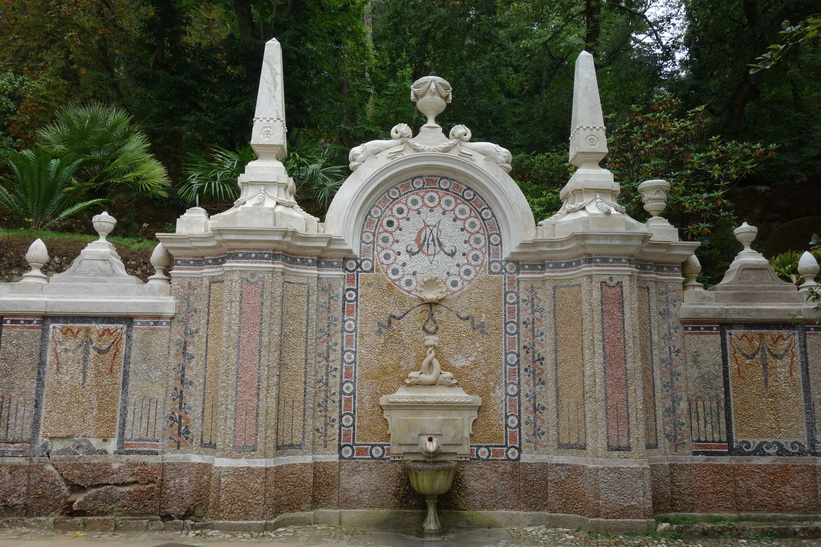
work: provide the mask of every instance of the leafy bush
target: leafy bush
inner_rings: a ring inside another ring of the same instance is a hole
[[[310,141],[304,141],[294,148],[281,160],[289,175],[294,179],[296,186],[296,195],[302,207],[315,214],[323,215],[347,175],[347,166],[336,163],[333,149],[322,144]],[[212,148],[210,156],[191,155],[184,166],[185,180],[179,191],[181,197],[192,204],[197,195],[203,203],[216,204],[237,198],[239,194],[237,179],[249,162],[256,159],[256,155],[250,145],[235,151],[231,151],[218,147]]]
[[[86,183],[95,194],[112,198],[123,195],[131,197],[144,196],[166,196],[169,179],[165,168],[149,151],[149,140],[140,128],[132,123],[132,116],[117,108],[96,103],[87,105],[72,105],[57,111],[57,120],[37,132],[39,144],[57,157],[79,157],[85,160],[76,175],[81,182]]]
[[[34,149],[21,152],[9,152],[5,158],[13,176],[1,179],[5,186],[0,186],[0,206],[21,223],[28,223],[31,229],[44,229],[89,207],[103,202],[103,199],[83,200],[87,186],[75,183],[74,176],[81,167],[84,160],[72,156],[54,157],[46,150]]]
[[[785,281],[796,283],[798,275],[798,262],[802,253],[793,250],[783,252],[769,259],[769,261],[778,277]]]
[[[248,163],[256,159],[256,155],[249,144],[235,151],[228,150],[217,146],[211,150],[210,158],[194,154],[189,155],[188,159],[184,164],[185,181],[179,190],[179,196],[189,203],[194,203],[197,197],[204,203],[218,203],[235,200],[239,194],[237,179]]]
[[[314,207],[308,207],[323,215],[337,191],[346,178],[348,171],[348,166],[335,161],[333,148],[311,141],[303,141],[282,160],[289,174],[295,180],[297,197],[306,198],[314,203]]]
[[[760,168],[764,161],[774,156],[776,146],[725,140],[704,135],[708,120],[703,106],[683,112],[680,100],[668,95],[656,97],[649,109],[637,106],[632,107],[628,120],[613,131],[609,143],[608,167],[621,184],[622,202],[631,216],[638,219],[646,219],[637,186],[642,182],[651,179],[665,179],[671,184],[664,216],[681,229],[684,239],[701,241],[699,256],[704,268],[705,281],[710,282],[710,276],[724,271],[735,253],[735,241],[731,233],[737,221],[726,193],[745,177]]]
[[[539,154],[520,154],[513,157],[511,176],[518,184],[530,205],[537,223],[553,214],[562,206],[559,196],[560,191],[569,179],[572,173],[572,167],[568,162],[567,152],[555,150]]]

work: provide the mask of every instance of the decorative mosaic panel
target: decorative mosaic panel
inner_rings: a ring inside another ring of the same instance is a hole
[[[642,394],[645,413],[644,419],[645,429],[645,448],[650,449],[658,449],[658,443],[655,386],[655,372],[653,348],[654,344],[654,335],[650,297],[650,287],[642,286],[638,288],[638,300],[639,306],[638,317],[640,336],[640,347],[642,382]]]
[[[439,176],[418,176],[399,182],[374,200],[362,227],[359,259],[345,261],[341,395],[342,409],[339,433],[339,453],[342,458],[387,458],[387,429],[378,406],[378,396],[394,392],[408,372],[418,365],[416,337],[421,341],[425,334],[442,334],[438,356],[444,370],[450,370],[468,393],[483,397],[482,416],[474,425],[472,455],[479,459],[517,460],[520,454],[519,391],[519,291],[516,264],[502,261],[502,240],[497,220],[484,198],[459,181]],[[445,284],[447,296],[441,304],[424,304],[415,296],[418,283],[429,276],[438,276]],[[401,354],[381,354],[392,346]],[[384,358],[386,362],[376,371],[376,360]],[[494,380],[481,371],[494,373]],[[363,366],[363,350],[368,364]]]
[[[547,395],[547,374],[545,328],[545,313],[546,309],[544,300],[540,295],[539,286],[535,283],[523,284],[520,303],[521,325],[523,398],[522,405],[522,432],[524,443],[535,451],[545,446],[547,431],[546,415]]]
[[[20,362],[38,362],[40,353],[42,318],[33,317],[7,316],[0,319],[0,456],[15,456],[27,454],[32,447],[32,441],[39,427],[38,415],[35,400],[42,397],[42,386],[38,381],[37,367],[19,367]]]
[[[195,343],[195,337],[199,332],[198,309],[195,304],[195,286],[191,281],[179,284],[177,297],[178,301],[178,310],[175,320],[175,329],[173,347],[173,365],[170,399],[170,412],[167,416],[168,448],[179,449],[190,446],[192,438],[190,414],[192,410],[191,399],[193,395],[191,390],[193,386],[192,373],[196,364]]]
[[[341,310],[339,305],[341,296],[341,283],[336,280],[326,280],[320,282],[318,289],[319,294],[318,303],[316,341],[316,356],[317,370],[316,383],[315,422],[316,446],[324,450],[334,447],[338,436],[339,396],[339,380],[341,345]]]
[[[782,326],[742,325],[723,325],[722,330],[722,344],[725,380],[725,398],[731,402],[725,408],[728,425],[726,432],[730,453],[734,455],[765,456],[797,456],[810,455],[815,443],[814,434],[815,428],[804,334],[801,329],[789,329]]]
[[[582,332],[582,297],[580,284],[553,286],[554,364],[556,384],[558,448],[586,449],[585,387],[584,374],[583,337],[578,334]]]
[[[41,435],[45,437],[76,437],[117,438],[121,393],[127,392],[123,374],[128,365],[130,346],[130,321],[113,319],[48,318],[45,323],[42,366],[45,372],[44,407]]]
[[[202,430],[200,438],[200,443],[203,448],[216,448],[217,446],[219,383],[219,372],[224,359],[223,351],[224,321],[224,282],[221,280],[208,282],[208,308],[205,365],[205,370],[203,386],[202,421]]]
[[[689,420],[689,430],[693,455],[723,455],[727,453],[726,424],[724,390],[724,378],[722,368],[720,326],[702,324],[700,325],[688,325],[683,328],[687,349],[687,364],[688,386],[685,417]]]
[[[309,330],[308,323],[311,293],[309,284],[286,281],[283,285],[281,340],[277,382],[278,390],[276,425],[276,450],[303,448],[306,423],[307,403],[308,342]],[[291,315],[288,310],[307,310],[304,315],[299,314]]]
[[[660,343],[658,359],[661,389],[663,424],[663,434],[669,449],[674,452],[685,451],[687,442],[685,416],[686,411],[684,396],[682,350],[682,328],[677,316],[680,290],[664,288],[657,293],[658,315],[658,324]]]
[[[233,443],[235,451],[256,451],[258,433],[260,365],[261,353],[263,298],[265,286],[263,280],[253,274],[248,278],[242,278],[241,283],[239,340],[237,345],[238,359],[236,374],[236,394],[234,414],[234,430]]]
[[[131,351],[131,362],[123,377],[124,386],[120,420],[117,452],[131,454],[157,454],[161,449],[164,432],[165,412],[163,398],[165,376],[163,368],[156,365],[166,360],[171,321],[164,318],[141,318],[133,320]]]

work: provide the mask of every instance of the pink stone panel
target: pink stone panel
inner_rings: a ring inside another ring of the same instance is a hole
[[[28,465],[24,464],[16,465],[12,464],[0,465],[0,515],[7,516],[24,516],[27,503],[27,485]]]
[[[313,467],[313,506],[316,508],[331,509],[335,509],[339,508],[339,494],[340,490],[339,479],[340,462],[314,462]]]
[[[694,501],[694,507],[697,507],[699,512],[729,512],[738,510],[736,506],[737,493],[734,474],[736,466],[732,464],[714,464],[701,463],[693,465],[691,471]]]
[[[421,509],[422,505],[420,496],[414,492],[401,462],[397,461],[343,461],[339,462],[339,507],[346,509]]]
[[[68,498],[69,490],[67,486],[53,466],[47,463],[32,462],[27,468],[27,507],[26,516],[51,516],[56,515]]]
[[[516,462],[494,461],[472,461],[459,464],[451,491],[441,497],[441,509],[462,510],[520,510],[521,502],[519,493],[520,487],[520,473],[521,465]]]
[[[165,462],[163,466],[163,471],[159,514],[166,515],[176,518],[202,518],[207,513],[209,500],[212,465],[204,463]]]
[[[605,387],[607,438],[607,450],[630,450],[630,435],[628,411],[627,375],[625,341],[623,286],[621,282],[617,282],[612,286],[605,282],[601,282],[603,351],[605,371]]]
[[[692,464],[669,464],[670,482],[670,495],[671,505],[670,510],[674,512],[692,512],[697,510],[693,503]]]
[[[633,519],[652,518],[652,506],[649,468],[637,466],[611,467],[602,466],[589,470],[598,474],[600,518],[609,519]]]
[[[213,475],[219,482],[219,496],[217,500],[213,498],[209,513],[212,518],[220,520],[261,520],[265,518],[265,482],[266,467],[219,467],[214,469]]]

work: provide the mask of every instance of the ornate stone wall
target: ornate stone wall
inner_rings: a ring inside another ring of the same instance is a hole
[[[408,125],[396,125],[389,140],[367,142],[351,152],[351,174],[333,201],[324,226],[296,205],[293,183],[279,160],[285,152],[284,135],[256,127],[252,143],[260,156],[239,179],[242,195],[230,211],[210,217],[199,207],[189,209],[155,255],[159,272],[147,285],[130,278],[102,232],[63,277],[46,279],[35,268],[22,282],[0,286],[0,516],[148,515],[209,520],[272,520],[287,512],[338,523],[349,510],[421,509],[423,501],[412,489],[401,462],[391,460],[389,430],[379,398],[395,392],[427,356],[426,336],[438,335],[437,360],[465,391],[482,399],[469,439],[469,460],[459,462],[453,487],[439,502],[446,511],[523,511],[534,524],[561,517],[566,525],[644,530],[660,512],[818,512],[821,398],[821,327],[789,321],[789,313],[810,314],[801,292],[777,279],[748,241],[722,282],[709,292],[696,284],[693,250],[662,217],[665,181],[644,183],[649,221],[638,223],[617,203],[619,185],[598,164],[607,150],[600,110],[578,111],[590,101],[575,101],[570,160],[579,168],[562,192],[562,209],[537,225],[524,197],[508,174],[510,153],[495,144],[471,142],[470,129],[456,125],[447,137],[434,119],[451,96],[430,77],[415,88],[414,98],[425,99],[428,122],[414,138]],[[581,55],[578,97],[599,101],[590,57]],[[282,97],[273,97],[255,119],[258,126],[282,110]],[[445,296],[426,300],[418,287],[437,277]],[[272,60],[267,81],[281,89],[281,61]],[[173,254],[172,280],[161,274]]]

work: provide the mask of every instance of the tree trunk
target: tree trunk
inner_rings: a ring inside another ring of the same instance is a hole
[[[585,0],[585,7],[584,11],[586,31],[585,36],[585,50],[595,57],[601,30],[601,0]]]
[[[751,74],[745,68],[743,78],[735,90],[727,106],[727,120],[724,131],[724,137],[733,140],[740,138],[743,127],[746,107],[753,98],[763,77],[764,70]],[[751,52],[748,63],[753,63],[755,59],[767,51],[767,45],[763,39],[763,34],[759,26],[758,0],[744,0],[742,7],[747,25],[747,30],[750,36]]]
[[[241,40],[253,38],[252,37],[254,25],[253,20],[250,0],[233,0],[234,8],[238,23],[239,36]]]

